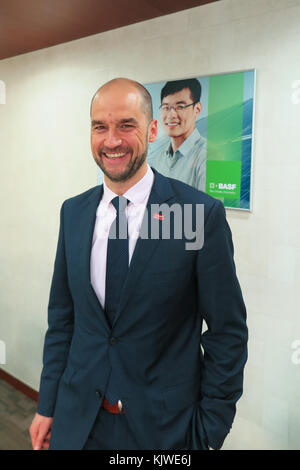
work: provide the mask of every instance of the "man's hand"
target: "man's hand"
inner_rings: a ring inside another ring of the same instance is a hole
[[[30,437],[31,435],[32,446],[34,450],[49,449],[49,442],[51,434],[51,429],[53,418],[51,417],[47,417],[40,415],[37,412],[29,429]]]

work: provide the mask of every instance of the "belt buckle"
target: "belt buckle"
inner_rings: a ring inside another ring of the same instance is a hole
[[[123,405],[121,401],[122,400],[118,400],[118,404],[117,402],[118,406],[118,408],[119,414],[121,414],[123,410]]]

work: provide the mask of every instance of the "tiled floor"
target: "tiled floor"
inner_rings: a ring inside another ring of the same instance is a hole
[[[0,379],[0,450],[32,450],[29,432],[29,427],[36,411],[36,403],[26,396],[4,381]]]

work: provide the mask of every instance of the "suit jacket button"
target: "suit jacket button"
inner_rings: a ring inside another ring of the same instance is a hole
[[[115,345],[117,342],[117,338],[113,337],[110,338],[110,343],[111,345]]]
[[[102,398],[102,393],[98,390],[96,390],[96,395],[100,398]]]

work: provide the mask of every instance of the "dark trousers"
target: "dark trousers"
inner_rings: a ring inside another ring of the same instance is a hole
[[[137,443],[128,425],[126,414],[114,414],[109,412],[103,408],[101,408],[94,425],[83,450],[138,450],[139,448]]]

